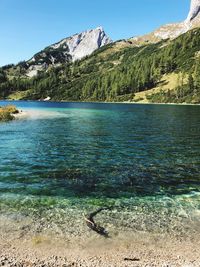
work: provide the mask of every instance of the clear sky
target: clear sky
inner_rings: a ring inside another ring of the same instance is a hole
[[[164,24],[172,22],[177,22],[186,18],[189,10],[190,0],[0,0],[0,65],[4,65],[10,63],[16,63],[22,60],[27,60],[35,53],[41,50],[45,47],[66,37],[85,30],[95,28],[102,25],[108,35],[114,40],[128,38],[133,36],[140,35],[147,33]]]

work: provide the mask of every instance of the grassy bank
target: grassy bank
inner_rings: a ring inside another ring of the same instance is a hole
[[[14,119],[14,114],[18,114],[19,112],[15,106],[11,105],[6,105],[8,106],[0,107],[0,122],[10,121]]]

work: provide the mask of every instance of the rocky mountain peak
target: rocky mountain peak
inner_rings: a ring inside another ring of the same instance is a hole
[[[111,40],[106,34],[102,27],[97,27],[96,29],[90,30],[85,31],[79,34],[76,34],[70,37],[66,38],[59,42],[49,47],[56,49],[60,48],[64,46],[67,48],[68,46],[68,52],[72,57],[72,61],[78,60],[88,55],[89,55],[97,49],[107,44],[111,43]]]
[[[26,62],[28,68],[27,71],[27,75],[30,77],[36,76],[39,71],[46,69],[51,65],[58,65],[67,62],[79,60],[91,54],[96,50],[107,44],[111,43],[112,41],[106,34],[102,27],[97,27],[96,29],[88,30],[81,33],[76,34],[70,37],[65,38],[62,40],[54,44],[47,47],[43,50],[33,56],[30,60]]]

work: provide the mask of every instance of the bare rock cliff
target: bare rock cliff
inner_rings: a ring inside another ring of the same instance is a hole
[[[96,50],[112,42],[110,38],[106,34],[102,27],[97,28],[92,30],[88,30],[83,32],[64,39],[54,44],[47,47],[43,50],[36,54],[29,60],[26,62],[27,66],[27,76],[32,77],[38,74],[38,72],[47,69],[51,65],[55,66],[67,62],[79,60],[91,54]]]

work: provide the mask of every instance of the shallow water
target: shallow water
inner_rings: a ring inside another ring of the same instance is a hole
[[[17,107],[26,111],[26,116],[16,121],[0,124],[0,207],[2,215],[10,216],[19,215],[45,221],[52,225],[61,225],[66,218],[73,218],[74,222],[67,227],[73,231],[74,224],[79,229],[82,214],[100,206],[109,205],[113,207],[111,211],[105,213],[104,223],[111,224],[113,228],[145,230],[146,231],[178,232],[185,233],[190,228],[198,232],[200,219],[200,106],[147,105],[101,104],[79,103],[13,102]],[[1,106],[6,102],[0,102]]]

